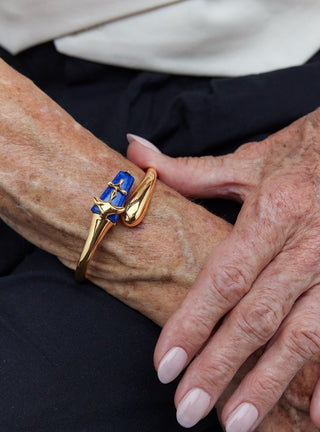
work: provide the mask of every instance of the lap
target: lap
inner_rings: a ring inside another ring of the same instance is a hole
[[[158,327],[140,314],[129,308],[88,282],[80,285],[74,281],[72,272],[67,269],[54,257],[36,248],[30,247],[24,259],[14,259],[1,269],[0,286],[0,338],[1,342],[0,361],[0,429],[7,432],[23,431],[48,432],[62,430],[73,432],[128,431],[174,431],[183,430],[176,424],[173,403],[174,386],[162,386],[157,380],[152,364],[153,349],[159,332]],[[19,237],[8,228],[1,226],[12,245]],[[215,424],[216,419],[213,415],[210,420],[195,430],[206,431],[209,424]]]

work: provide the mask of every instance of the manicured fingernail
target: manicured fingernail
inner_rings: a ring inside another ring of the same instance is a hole
[[[230,416],[227,421],[226,426],[226,432],[249,432],[256,421],[258,417],[258,412],[255,406],[249,403],[242,403]]]
[[[160,381],[164,384],[166,384],[174,380],[181,372],[187,363],[188,357],[186,352],[182,348],[178,347],[173,347],[175,348],[170,349],[166,355],[162,359],[159,365],[158,370],[158,377]]]
[[[133,134],[127,134],[127,139],[129,142],[130,143],[134,141],[136,141],[148,148],[154,151],[154,152],[161,153],[159,149],[154,145],[150,142],[144,138],[141,137]]]
[[[189,428],[193,426],[201,420],[204,416],[209,408],[211,399],[209,395],[205,392],[199,388],[195,388],[188,393],[182,400],[179,404],[177,408],[177,420],[181,426]]]

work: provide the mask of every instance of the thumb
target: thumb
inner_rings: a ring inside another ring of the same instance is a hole
[[[227,196],[235,198],[241,196],[240,189],[240,184],[235,177],[239,175],[239,166],[237,170],[233,161],[232,154],[226,156],[216,157],[211,156],[199,157],[188,157],[172,158],[163,154],[151,143],[145,139],[133,134],[128,134],[127,138],[129,142],[129,146],[127,150],[127,158],[143,169],[150,167],[154,167],[157,171],[159,179],[183,195],[198,198],[206,198]]]

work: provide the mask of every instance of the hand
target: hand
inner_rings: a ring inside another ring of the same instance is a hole
[[[31,82],[0,61],[0,217],[9,225],[36,245],[55,255],[70,268],[75,269],[79,257],[87,235],[91,217],[90,209],[93,204],[93,195],[101,193],[119,170],[129,169],[139,182],[143,175],[142,171],[96,138],[80,125]],[[135,228],[128,228],[120,224],[110,230],[98,248],[88,270],[88,278],[105,290],[161,325],[179,305],[213,247],[221,241],[231,229],[230,225],[158,182],[148,212],[142,224]],[[206,241],[209,234],[212,241]]]
[[[320,289],[319,285],[320,207],[319,197],[320,161],[320,110],[317,110],[263,141],[242,146],[236,153],[222,157],[189,158],[171,159],[135,142],[128,148],[128,157],[140,166],[151,165],[157,169],[162,180],[183,194],[195,197],[230,197],[244,203],[234,228],[225,240],[216,248],[199,275],[192,289],[177,312],[171,317],[162,332],[155,351],[155,364],[160,378],[165,377],[166,383],[174,378],[190,363],[177,389],[176,396],[178,418],[183,425],[192,426],[210,411],[238,369],[251,354],[266,343],[267,347],[257,364],[247,374],[224,406],[222,418],[228,432],[253,430],[279,399],[288,384],[305,362],[320,351]],[[311,415],[315,425],[320,426],[320,411],[319,402],[311,404]],[[177,346],[180,354],[179,363],[172,354]]]

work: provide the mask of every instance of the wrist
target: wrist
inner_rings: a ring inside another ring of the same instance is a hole
[[[175,192],[158,182],[154,192],[148,212],[143,221],[138,227],[131,229],[119,224],[109,232],[100,245],[89,268],[88,278],[119,299],[147,316],[162,326],[168,318],[178,307],[190,288],[195,278],[213,247],[221,241],[230,230],[230,225],[198,206],[188,201]]]

